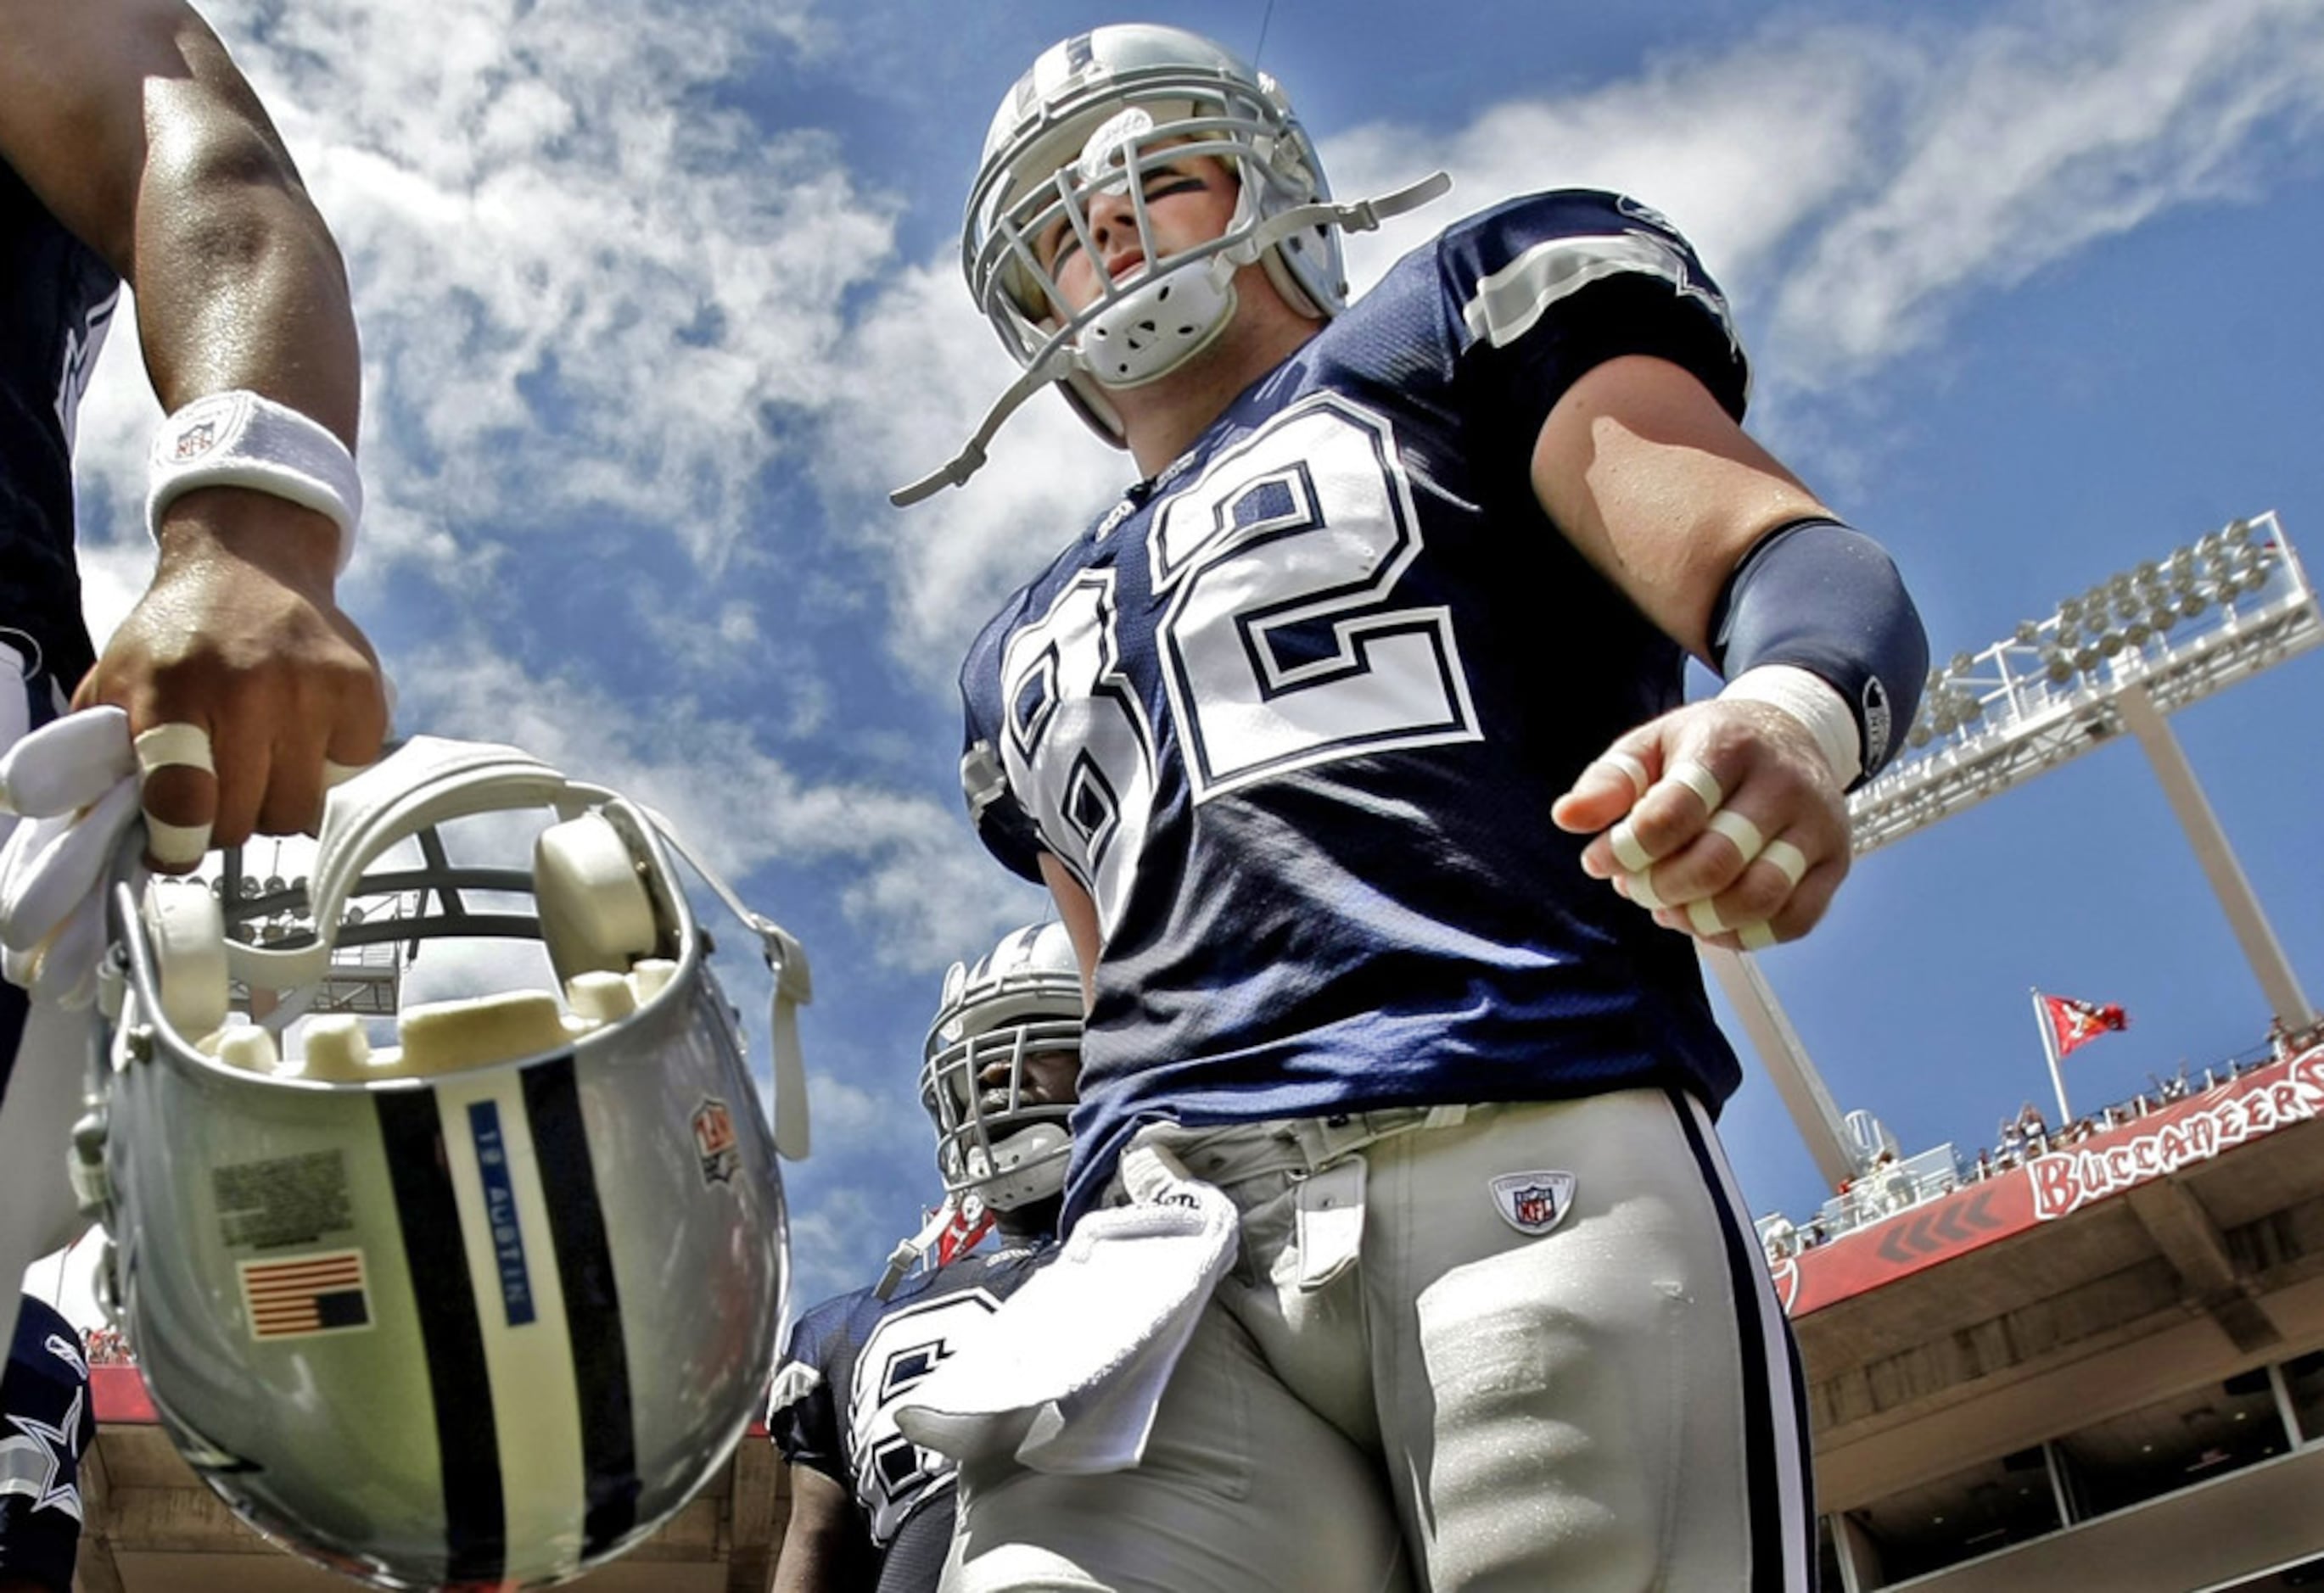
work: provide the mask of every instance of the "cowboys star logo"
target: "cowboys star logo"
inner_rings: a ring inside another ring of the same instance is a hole
[[[33,1511],[56,1509],[80,1522],[83,1514],[80,1495],[73,1483],[58,1484],[58,1475],[75,1456],[73,1435],[78,1432],[87,1389],[77,1389],[60,1424],[53,1426],[25,1416],[10,1414],[7,1421],[19,1431],[17,1436],[0,1438],[0,1496],[14,1494],[31,1498]]]

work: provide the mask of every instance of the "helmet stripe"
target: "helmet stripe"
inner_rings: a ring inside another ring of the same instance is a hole
[[[636,1527],[641,1488],[627,1352],[613,1257],[586,1131],[571,1057],[527,1068],[522,1074],[525,1100],[562,1288],[581,1422],[581,1443],[586,1477],[585,1554],[599,1555]]]
[[[489,1583],[501,1580],[504,1568],[505,1524],[497,1432],[476,1301],[471,1288],[460,1286],[470,1275],[437,1102],[432,1091],[378,1091],[374,1100],[410,1278],[434,1406],[446,1519],[447,1581]]]
[[[485,1367],[496,1406],[510,1413],[499,1433],[507,1579],[529,1582],[567,1576],[579,1568],[586,1552],[581,1521],[587,1479],[580,1404],[566,1312],[567,1284],[554,1265],[553,1196],[544,1184],[519,1077],[512,1070],[495,1068],[443,1078],[434,1086],[459,1214],[465,1267],[475,1293]]]

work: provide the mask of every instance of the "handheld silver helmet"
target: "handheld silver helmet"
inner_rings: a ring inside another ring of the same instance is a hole
[[[1320,320],[1339,314],[1347,302],[1340,231],[1369,229],[1447,190],[1444,173],[1360,205],[1334,205],[1314,146],[1278,83],[1213,41],[1174,26],[1130,24],[1100,27],[1048,48],[1004,97],[989,130],[963,227],[962,261],[971,294],[1025,374],[999,399],[962,452],[941,470],[890,495],[902,507],[969,478],[1003,420],[1034,391],[1054,381],[1097,434],[1120,446],[1123,426],[1107,394],[1163,378],[1208,346],[1234,316],[1237,270],[1260,262],[1288,306]],[[1072,312],[1036,251],[1040,238],[1062,226],[1090,248],[1089,198],[1102,189],[1126,193],[1139,232],[1143,266],[1119,281],[1102,281],[1092,304]],[[1145,176],[1155,166],[1192,152],[1223,161],[1238,180],[1237,209],[1219,237],[1170,254],[1158,249],[1144,205]]]
[[[1013,1211],[1055,1195],[1062,1189],[1071,1148],[1070,1102],[1046,1100],[1029,1087],[1029,1060],[1067,1055],[1077,1072],[1083,1029],[1083,992],[1074,948],[1064,925],[1053,923],[1014,931],[973,964],[954,963],[927,1041],[920,1081],[921,1101],[936,1127],[936,1163],[949,1197],[975,1195],[995,1211]]]
[[[217,883],[172,879],[114,886],[90,1112],[76,1131],[77,1180],[113,1238],[99,1285],[134,1346],[162,1424],[198,1472],[248,1522],[294,1552],[383,1588],[531,1587],[567,1580],[642,1540],[713,1476],[760,1405],[785,1311],[786,1212],[775,1148],[729,1006],[652,815],[511,748],[417,738],[330,795],[309,888],[243,892],[235,861]],[[445,940],[460,980],[493,994],[407,1005],[396,948]],[[534,831],[530,868],[454,866],[438,827],[473,817],[460,833],[503,844]],[[564,992],[499,988],[509,957],[464,943],[539,938]],[[758,919],[780,989],[805,999],[805,964],[789,937]],[[420,867],[371,868],[405,837],[417,838]]]

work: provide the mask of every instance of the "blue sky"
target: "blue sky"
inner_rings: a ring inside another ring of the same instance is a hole
[[[953,668],[974,625],[1129,476],[1054,401],[1028,407],[971,488],[899,514],[883,492],[944,460],[1012,371],[964,298],[954,249],[958,216],[991,106],[1041,47],[1121,14],[1068,4],[440,0],[421,14],[385,0],[221,0],[206,10],[265,96],[349,255],[368,366],[365,544],[344,593],[398,678],[401,729],[508,739],[654,803],[813,951],[818,995],[805,1021],[820,1149],[789,1177],[803,1299],[869,1277],[935,1190],[914,1073],[942,970],[1041,905],[977,849],[957,808]],[[1346,198],[1448,167],[1453,198],[1350,250],[1359,286],[1456,214],[1536,187],[1622,187],[1686,229],[1729,293],[1757,367],[1752,429],[1904,567],[1941,656],[1983,645],[2104,576],[2270,507],[2324,560],[2324,323],[2303,269],[2324,247],[2324,12],[2307,0],[2012,0],[1942,9],[1640,0],[1619,6],[1280,0],[1267,19],[1262,64],[1284,78]],[[1841,1105],[1876,1109],[1906,1145],[1990,1143],[1997,1118],[2048,1093],[2026,987],[2124,1003],[2134,1025],[2069,1063],[2078,1106],[2255,1044],[2268,1011],[2135,748],[2122,744],[1863,862],[1820,934],[1763,964]],[[2324,994],[2322,658],[2308,657],[2181,715],[2174,723],[2297,971]],[[125,336],[110,347],[83,422],[82,487],[92,623],[118,619],[151,559],[134,511],[152,405]],[[1803,1215],[1826,1192],[1754,1063],[1726,1132],[1752,1203]],[[1259,7],[1158,4],[1144,14],[1259,50]],[[762,1012],[763,981],[730,954],[729,991]]]

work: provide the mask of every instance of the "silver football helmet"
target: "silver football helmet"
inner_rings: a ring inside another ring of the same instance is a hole
[[[973,965],[954,962],[945,978],[942,1000],[927,1037],[920,1082],[922,1102],[936,1125],[937,1165],[948,1195],[956,1201],[973,1194],[995,1211],[1012,1211],[1055,1195],[1062,1189],[1071,1147],[1070,1101],[1045,1101],[1028,1089],[1028,1060],[1047,1055],[1070,1055],[1077,1071],[1084,1013],[1080,972],[1070,938],[1063,924],[1053,923],[1014,931]]]
[[[1130,24],[1102,27],[1051,46],[1005,97],[990,127],[963,229],[962,260],[972,296],[1026,374],[1000,398],[961,454],[940,470],[890,496],[901,507],[964,481],[983,463],[985,447],[1008,416],[1039,387],[1056,382],[1098,435],[1120,445],[1123,428],[1106,394],[1167,376],[1209,345],[1233,317],[1238,269],[1259,262],[1290,307],[1321,319],[1338,314],[1347,300],[1339,231],[1366,229],[1440,195],[1451,186],[1443,172],[1377,199],[1343,207],[1332,202],[1317,151],[1277,83],[1213,41],[1173,26]],[[1092,305],[1073,313],[1035,252],[1038,239],[1063,224],[1089,249],[1088,198],[1108,189],[1125,191],[1134,208],[1145,265],[1119,282],[1104,281]],[[1147,170],[1191,151],[1226,162],[1239,181],[1237,210],[1220,237],[1167,256],[1157,245],[1143,201]]]
[[[249,893],[232,858],[219,879],[115,885],[90,1110],[76,1132],[77,1180],[114,1243],[100,1277],[172,1441],[235,1512],[287,1549],[383,1588],[531,1587],[567,1580],[642,1540],[712,1477],[760,1406],[786,1309],[786,1210],[776,1156],[739,1030],[669,855],[676,841],[649,811],[507,747],[417,738],[330,795],[308,887],[272,880]],[[408,1004],[397,949],[434,942],[540,939],[563,992],[503,988],[521,947],[442,948],[461,979],[494,993]],[[457,818],[491,843],[531,839],[530,869],[455,866],[438,828]],[[807,996],[804,957],[778,926],[750,915],[776,973],[779,1006]],[[416,838],[420,866],[372,867],[405,838]],[[778,1065],[779,1099],[798,1088],[795,1054]]]

